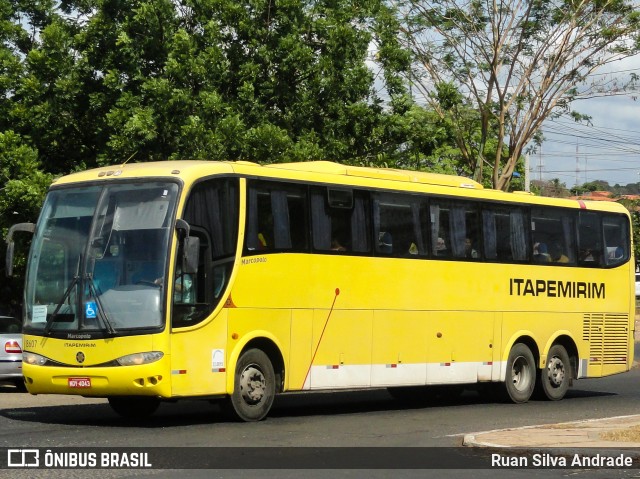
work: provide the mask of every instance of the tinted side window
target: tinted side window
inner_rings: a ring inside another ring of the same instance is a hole
[[[384,256],[404,257],[427,256],[427,233],[424,227],[428,224],[425,220],[427,216],[427,207],[425,199],[417,196],[387,193],[373,194],[372,202],[374,233],[376,255]]]
[[[458,201],[440,200],[435,200],[430,203],[431,239],[432,251],[434,256],[455,258],[480,259],[480,230],[478,208],[475,203]]]
[[[551,208],[542,208],[536,207],[531,210],[532,249],[533,257],[533,261],[539,263],[563,263],[576,264],[575,249],[575,216],[569,211],[563,211]]]
[[[581,266],[599,266],[604,264],[603,246],[603,242],[601,224],[601,217],[597,213],[580,211],[578,219],[578,255]]]
[[[199,261],[196,273],[183,273],[178,265],[174,286],[173,327],[189,326],[204,320],[213,310],[222,298],[222,294],[229,280],[237,243],[238,225],[238,179],[217,179],[199,183],[190,194],[182,217],[191,226],[190,235],[199,239]]]
[[[237,241],[238,219],[238,189],[237,180],[233,179],[214,180],[201,183],[196,186],[188,198],[183,217],[192,226],[198,227],[204,230],[211,240],[211,258],[214,259],[226,257],[235,253]]]
[[[522,207],[512,206],[511,207],[486,205],[483,209],[482,216],[484,238],[484,251],[486,258],[505,262],[516,261],[524,261],[530,259],[529,234],[525,211]]]
[[[308,244],[307,198],[306,187],[272,182],[250,181],[248,185],[248,203],[246,225],[245,253],[252,254],[270,251],[306,251]]]
[[[365,192],[339,190],[340,194],[330,195],[330,188],[312,188],[311,193],[311,206],[313,241],[313,249],[322,251],[366,253],[371,252],[369,220],[370,216],[368,198]]]
[[[625,262],[629,259],[630,255],[628,248],[630,242],[629,235],[629,223],[626,217],[621,215],[607,215],[603,217],[603,229],[606,255],[605,262],[608,266],[613,266],[621,264]]]

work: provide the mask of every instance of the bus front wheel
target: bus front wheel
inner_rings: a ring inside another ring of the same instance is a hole
[[[273,366],[267,355],[260,349],[250,349],[240,356],[236,368],[234,382],[234,391],[230,396],[229,401],[233,412],[238,419],[248,422],[262,420],[268,413],[273,403],[275,395],[275,376]]]
[[[160,399],[155,397],[141,396],[116,396],[107,398],[112,409],[121,416],[127,418],[141,418],[149,416],[157,410],[160,404]]]
[[[506,380],[505,384],[507,394],[513,403],[523,403],[529,400],[533,392],[536,381],[536,372],[537,370],[534,357],[529,347],[522,343],[516,343],[511,350],[507,361]]]
[[[557,344],[551,347],[547,356],[546,367],[540,371],[539,380],[539,384],[541,391],[547,399],[554,401],[562,399],[565,395],[571,383],[572,373],[569,355],[563,346]]]

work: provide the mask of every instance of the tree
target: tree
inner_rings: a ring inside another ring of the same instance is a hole
[[[612,87],[589,76],[603,66],[639,52],[638,33],[640,13],[629,1],[619,0],[528,0],[490,1],[472,0],[404,0],[400,5],[404,37],[407,46],[413,52],[415,65],[410,81],[442,117],[449,117],[457,126],[456,140],[466,162],[474,170],[474,179],[481,181],[486,167],[490,170],[494,188],[507,189],[517,163],[528,144],[534,140],[544,120],[560,113],[570,113],[578,120],[582,116],[570,110],[571,101],[591,95],[596,91],[601,93]],[[471,106],[476,110],[480,134],[470,137],[467,133],[468,118],[460,112]],[[492,140],[497,142],[491,157],[487,155],[486,145]]]
[[[9,228],[12,224],[23,222],[35,222],[45,193],[52,179],[51,175],[41,172],[37,152],[29,146],[14,132],[0,133],[0,172],[1,182],[4,186],[0,190],[0,231],[4,239]],[[0,304],[17,312],[21,297],[20,291],[24,278],[19,274],[10,280],[5,279],[4,260],[0,269],[1,284],[0,293]],[[6,246],[3,240],[0,247],[0,257],[5,258]],[[20,255],[17,259],[17,264],[24,264],[25,257]],[[18,248],[19,251],[26,251],[26,248]],[[24,236],[17,240],[24,241]]]
[[[402,88],[393,69],[407,67],[396,43],[395,20],[380,0],[296,1],[249,0],[241,2],[226,0],[178,1],[168,0],[70,0],[62,3],[63,12],[44,25],[33,47],[27,53],[24,80],[37,87],[9,98],[10,103],[21,105],[13,122],[21,134],[29,136],[44,157],[47,169],[59,164],[62,170],[115,162],[194,158],[217,160],[248,159],[264,163],[318,159],[375,161],[381,155],[394,154],[393,147],[385,138],[387,117],[394,112],[385,110],[374,86],[374,74],[368,65],[371,42],[377,42],[387,90],[397,92]],[[38,122],[30,121],[25,111],[39,111]]]
[[[17,2],[0,0],[0,132],[11,128],[37,148],[44,168],[56,173],[116,162],[167,159],[248,159],[264,163],[318,159],[376,163],[382,158],[404,154],[389,138],[395,111],[385,107],[379,91],[402,96],[405,87],[397,72],[408,67],[408,58],[397,42],[397,19],[381,0],[243,0],[80,0]],[[374,43],[381,72],[377,80],[370,66]]]

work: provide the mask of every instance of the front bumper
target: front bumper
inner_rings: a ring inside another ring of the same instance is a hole
[[[89,397],[103,397],[129,395],[136,396],[157,396],[167,398],[171,396],[170,372],[168,359],[164,358],[162,360],[143,365],[111,367],[89,367],[85,368],[50,366],[39,366],[24,364],[22,372],[24,376],[27,389],[31,394],[56,394],[77,395]]]

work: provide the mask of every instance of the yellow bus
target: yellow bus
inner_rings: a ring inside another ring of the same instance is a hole
[[[422,396],[429,385],[497,385],[513,403],[527,402],[534,391],[551,400],[562,399],[573,380],[628,372],[633,361],[634,269],[629,214],[620,204],[554,199],[489,190],[466,178],[400,170],[353,167],[323,161],[262,166],[248,162],[181,161],[132,164],[99,168],[62,177],[50,187],[37,224],[15,224],[7,238],[7,271],[13,269],[13,235],[21,230],[33,232],[25,282],[23,376],[31,394],[65,394],[107,398],[114,411],[125,416],[152,414],[162,400],[185,398],[223,399],[237,417],[248,422],[267,416],[276,394],[297,391],[356,388],[387,388],[395,396]]]

